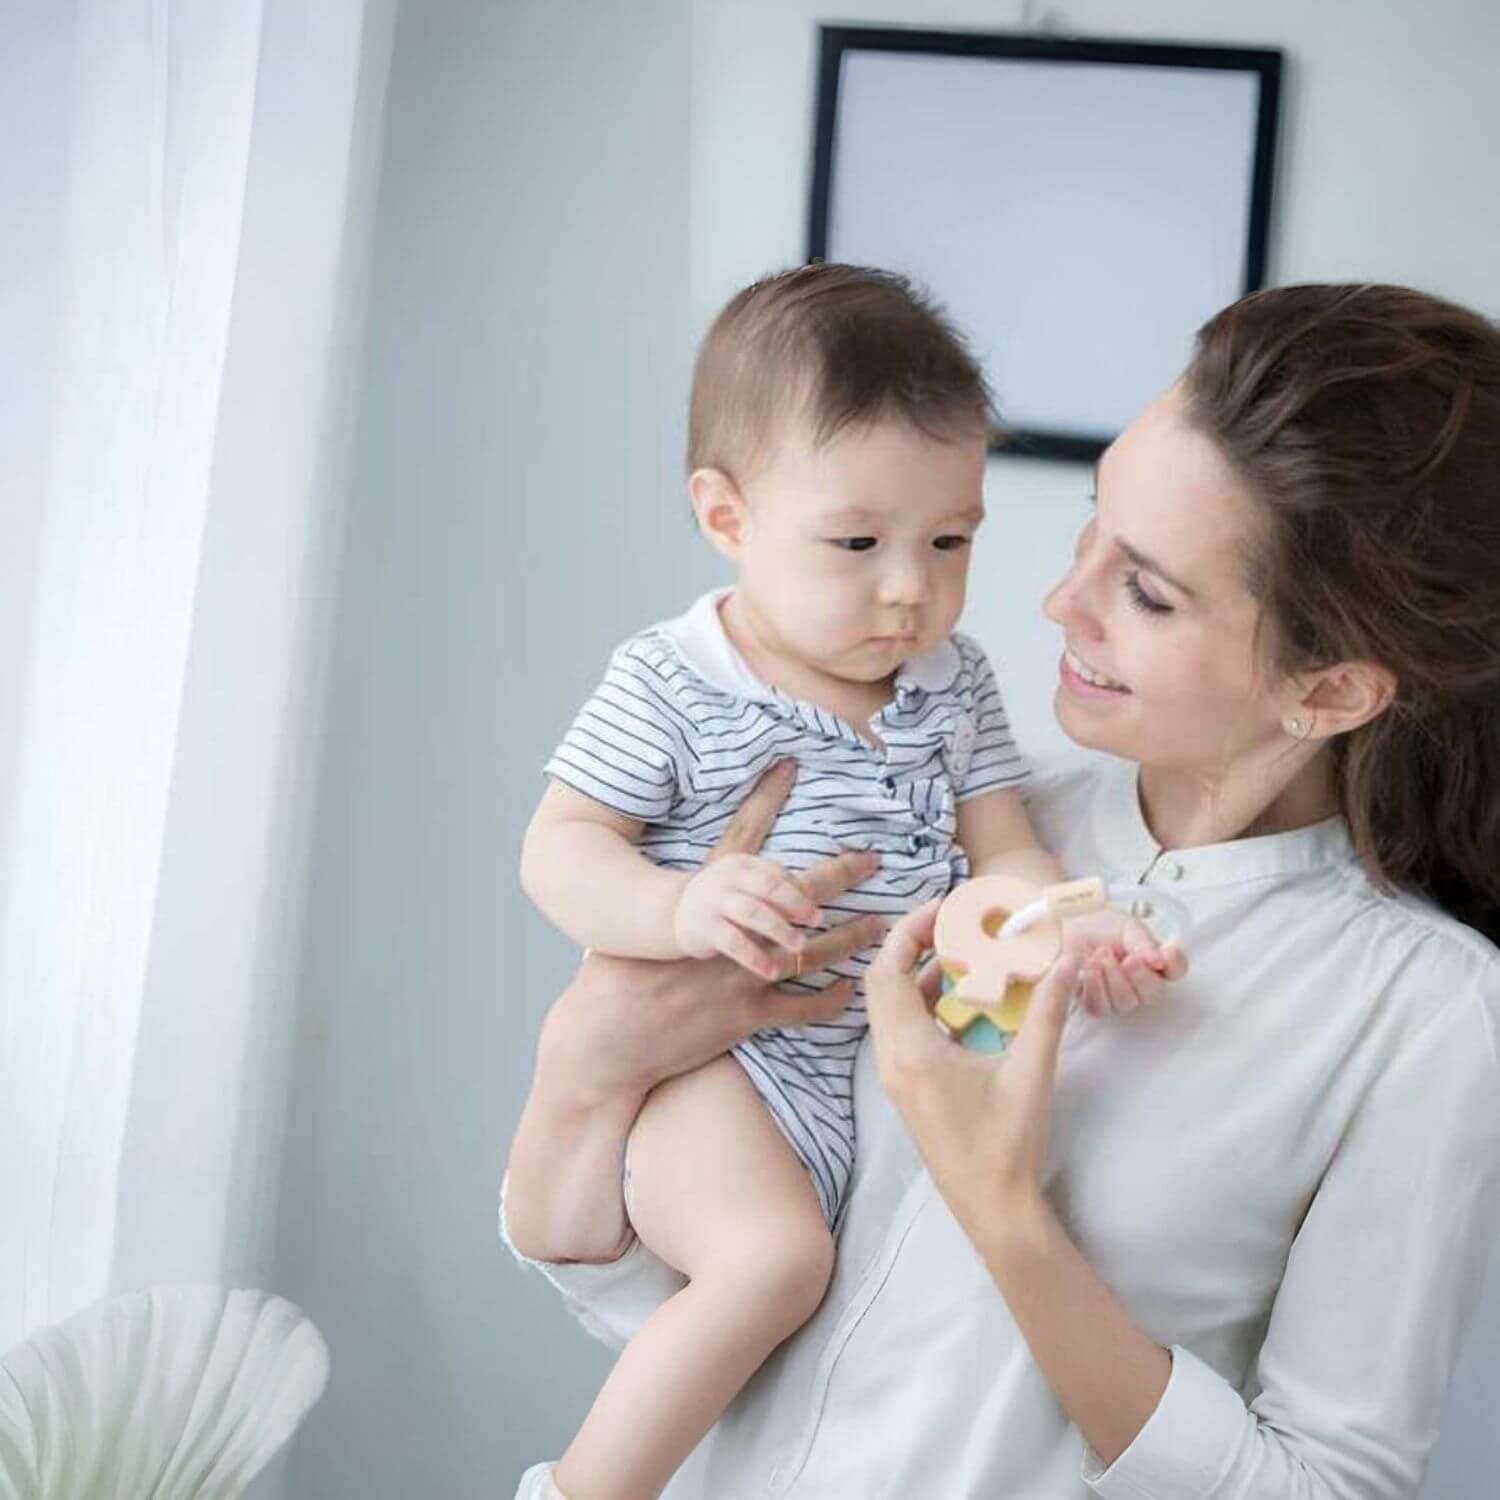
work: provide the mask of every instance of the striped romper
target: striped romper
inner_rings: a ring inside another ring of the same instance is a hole
[[[779,759],[794,758],[800,767],[794,789],[760,852],[795,872],[852,847],[879,851],[879,871],[822,909],[835,920],[862,914],[899,915],[948,890],[968,873],[967,857],[955,840],[957,803],[1025,780],[1026,770],[1012,739],[992,669],[977,643],[959,633],[899,670],[893,700],[869,721],[878,747],[827,710],[785,695],[756,678],[723,630],[719,611],[727,589],[705,595],[685,614],[633,636],[615,651],[603,679],[546,767],[547,775],[646,826],[638,846],[646,856],[675,871],[699,868],[758,776]],[[755,1033],[733,1049],[736,1057],[811,1176],[829,1227],[836,1228],[853,1165],[852,1077],[855,1055],[866,1025],[861,977],[876,952],[872,948],[792,986],[816,990],[844,976],[856,980],[855,999],[837,1020]]]

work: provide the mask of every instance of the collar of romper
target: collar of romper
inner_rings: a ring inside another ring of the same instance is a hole
[[[715,687],[752,702],[785,703],[788,697],[757,677],[726,634],[719,609],[733,589],[725,587],[704,594],[682,615],[656,626],[657,633],[666,639],[689,668]],[[945,639],[929,651],[905,663],[896,674],[897,699],[909,697],[912,689],[930,693],[948,689],[956,678],[961,664],[959,653],[951,639]]]

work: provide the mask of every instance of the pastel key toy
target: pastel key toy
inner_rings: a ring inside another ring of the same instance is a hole
[[[1173,941],[1184,943],[1191,924],[1185,906],[1158,889],[1134,885],[1108,886],[1098,877],[1058,884],[1039,891],[1035,885],[1012,876],[983,876],[962,883],[942,903],[936,920],[934,946],[945,980],[934,1014],[940,1028],[972,1050],[1003,1053],[1021,1026],[1032,991],[1061,951],[1064,920],[1143,895],[1175,917]]]

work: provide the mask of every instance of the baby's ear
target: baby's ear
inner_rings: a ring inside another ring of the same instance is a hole
[[[727,557],[737,560],[743,547],[746,516],[746,503],[733,479],[723,471],[712,467],[694,470],[688,481],[689,494],[700,531],[717,550]]]

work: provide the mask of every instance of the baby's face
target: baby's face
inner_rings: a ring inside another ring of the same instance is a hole
[[[743,488],[747,520],[739,560],[741,590],[770,646],[842,681],[878,683],[949,635],[963,610],[972,537],[983,518],[982,488],[988,445],[981,434],[943,442],[894,419],[846,431],[820,448],[801,424],[789,425],[771,458]]]

